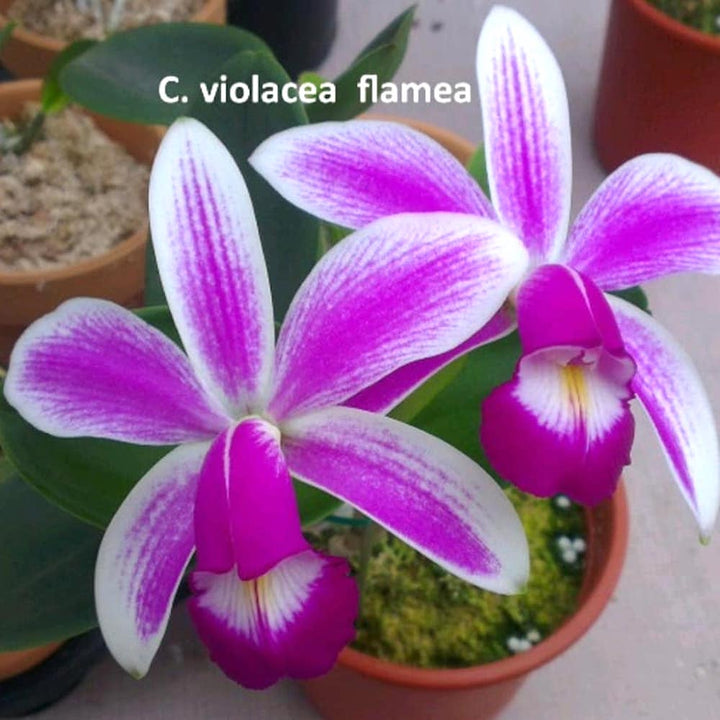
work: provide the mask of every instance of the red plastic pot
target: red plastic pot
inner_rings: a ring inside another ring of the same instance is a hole
[[[609,172],[633,156],[648,152],[674,152],[704,165],[720,173],[720,38],[690,28],[659,11],[645,0],[613,0],[610,15],[596,106],[594,135],[598,158]]]
[[[420,669],[380,660],[349,648],[342,652],[334,669],[325,676],[302,683],[306,694],[326,720],[488,720],[496,716],[512,698],[530,673],[559,655],[579,639],[594,623],[608,603],[619,578],[625,557],[628,533],[628,516],[625,492],[621,485],[611,500],[587,511],[588,532],[585,576],[576,612],[551,635],[528,651],[499,661],[465,669]]]

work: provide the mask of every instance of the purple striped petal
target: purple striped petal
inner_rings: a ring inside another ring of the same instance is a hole
[[[473,216],[436,213],[395,216],[383,219],[350,236],[323,257],[301,287],[290,308],[280,334],[277,349],[276,390],[269,409],[278,418],[340,403],[405,364],[446,352],[461,343],[486,324],[498,310],[527,267],[527,254],[521,243],[495,222]]]
[[[231,679],[249,688],[264,689],[285,676],[303,679],[325,674],[334,665],[341,649],[353,639],[355,634],[353,623],[357,613],[358,595],[355,583],[349,576],[349,566],[344,559],[325,556],[308,550],[284,560],[257,580],[243,582],[234,571],[221,574],[200,571],[192,573],[191,584],[194,595],[189,604],[190,613],[199,635],[209,650],[211,657]]]
[[[263,575],[285,558],[307,549],[307,543],[303,538],[294,490],[279,444],[280,435],[277,429],[259,418],[248,418],[224,433],[214,442],[203,466],[198,488],[195,510],[195,530],[198,570],[221,573],[235,568],[240,579],[249,580]]]
[[[629,463],[635,425],[628,406],[632,395],[629,385],[635,369],[623,346],[616,322],[604,296],[592,283],[570,269],[559,266],[544,266],[535,272],[522,287],[518,296],[518,323],[524,353],[512,380],[493,391],[482,405],[481,443],[494,469],[505,479],[527,492],[544,497],[562,493],[583,504],[596,504],[614,492],[623,467]]]
[[[164,335],[128,311],[107,301],[81,298],[65,302],[58,309],[31,325],[15,346],[5,384],[6,399],[26,420],[42,431],[61,437],[91,436],[141,444],[173,444],[211,438],[227,426],[229,420],[200,386],[186,358],[175,344]]]
[[[476,182],[459,162],[446,149],[425,135],[399,123],[359,120],[340,123],[330,122],[289,129],[275,135],[261,144],[250,158],[251,165],[284,197],[297,206],[321,218],[348,228],[360,228],[383,216],[409,212],[448,212],[474,214],[494,219],[495,213]]]
[[[523,529],[512,505],[490,476],[471,460],[447,444],[426,433],[388,418],[350,408],[333,408],[293,419],[283,427],[283,449],[293,475],[348,502],[449,571],[474,584],[499,593],[517,592],[526,581],[529,570],[528,549]]]
[[[484,24],[477,48],[477,69],[484,130],[484,139],[492,201],[500,219],[523,239],[535,262],[552,261],[558,256],[565,238],[569,217],[572,178],[570,129],[566,90],[560,69],[551,51],[534,27],[515,11],[501,6],[494,6]]]
[[[208,443],[181,446],[170,452],[141,479],[125,500],[113,518],[104,535],[97,559],[95,577],[95,601],[100,628],[109,650],[120,665],[137,678],[145,675],[164,635],[175,594],[194,549],[192,514],[197,480]]]
[[[720,499],[720,455],[718,449],[718,434],[712,410],[700,378],[691,360],[670,334],[649,316],[623,300],[609,298],[628,350],[637,365],[637,372],[631,384],[654,426],[678,486],[697,519],[703,538],[709,538],[717,516]]]
[[[513,312],[503,307],[483,328],[455,348],[443,354],[411,363],[397,370],[361,391],[342,404],[346,406],[381,414],[385,414],[391,410],[433,375],[461,356],[479,347],[504,337],[515,329],[516,323]]]
[[[273,357],[274,333],[272,305],[268,276],[251,201],[244,181],[231,155],[218,139],[198,121],[187,118],[175,122],[165,136],[155,159],[150,182],[149,201],[151,229],[158,267],[169,306],[190,360],[203,385],[236,417],[260,408],[266,399]]]
[[[611,290],[629,287],[661,276],[683,272],[720,273],[720,178],[701,166],[671,154],[649,154],[630,160],[609,176],[592,197],[574,223],[565,252],[565,262],[585,273],[603,289]]]

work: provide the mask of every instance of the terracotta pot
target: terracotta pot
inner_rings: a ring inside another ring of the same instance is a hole
[[[42,271],[0,272],[0,365],[6,365],[14,342],[25,328],[36,319],[51,311],[66,299],[79,296],[105,298],[129,307],[141,305],[144,285],[145,254],[148,230],[146,219],[134,234],[107,253],[64,268]],[[143,163],[150,164],[159,143],[160,135],[154,128],[121,122],[93,115],[94,121],[107,135],[120,144],[134,157]],[[40,99],[41,80],[25,80],[0,84],[0,117],[16,116],[25,102]]]
[[[585,575],[576,612],[551,635],[528,651],[492,663],[464,669],[420,669],[380,660],[349,648],[344,649],[334,669],[325,676],[302,683],[306,694],[326,720],[488,720],[496,716],[515,694],[529,673],[556,657],[579,639],[593,624],[609,601],[622,569],[628,537],[628,516],[625,492],[622,484],[612,499],[586,512],[588,529]]]
[[[19,78],[31,78],[44,76],[58,53],[66,46],[67,42],[28,30],[19,26],[15,29],[2,54],[2,64],[15,76]],[[224,24],[226,20],[226,10],[227,0],[206,0],[201,9],[192,17],[192,21],[219,24]],[[6,25],[8,20],[5,13],[14,0],[0,0],[0,29]]]
[[[594,136],[599,159],[607,170],[612,170],[625,161],[641,153],[662,151],[677,153],[720,172],[720,37],[712,36],[686,26],[661,12],[644,0],[613,0],[611,8],[595,114]]]
[[[4,681],[26,672],[33,667],[39,664],[55,652],[61,645],[61,643],[51,643],[51,644],[19,651],[0,653],[0,681]]]
[[[9,656],[24,656],[29,659],[32,653],[36,654],[31,668],[26,667],[10,677],[4,678],[0,675],[0,718],[10,718],[23,717],[47,707],[64,697],[78,685],[88,672],[107,653],[99,630],[95,629],[69,639],[62,643],[17,653],[8,653],[0,654],[0,664]]]

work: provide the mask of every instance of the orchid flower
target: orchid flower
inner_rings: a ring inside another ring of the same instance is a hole
[[[168,304],[186,352],[128,310],[101,300],[73,299],[30,326],[14,348],[5,385],[5,396],[24,418],[43,431],[61,437],[89,436],[150,445],[178,444],[140,480],[122,504],[105,532],[97,561],[95,585],[98,619],[109,649],[122,666],[137,677],[146,673],[165,632],[174,596],[194,553],[190,615],[213,660],[233,679],[254,689],[268,686],[282,676],[307,677],[326,672],[352,636],[358,596],[345,561],[314,552],[303,537],[290,475],[343,499],[454,574],[476,585],[503,593],[516,592],[527,578],[529,562],[524,532],[512,505],[486,472],[452,447],[421,431],[377,414],[342,406],[343,401],[400,366],[452,348],[493,315],[528,263],[525,247],[495,222],[463,215],[442,217],[433,225],[409,215],[382,220],[350,237],[322,259],[298,291],[275,343],[270,287],[251,201],[241,173],[223,144],[198,121],[183,118],[168,129],[150,175],[150,219],[155,252]]]
[[[459,347],[387,376],[352,401],[356,406],[384,413],[435,371],[459,355],[519,326],[523,355],[511,382],[495,391],[483,405],[481,438],[491,463],[507,480],[542,497],[562,492],[582,502],[595,503],[614,492],[622,467],[628,463],[634,429],[628,401],[638,397],[651,419],[677,483],[706,537],[715,522],[720,495],[718,442],[712,410],[697,373],[687,355],[658,323],[626,302],[603,294],[677,272],[720,273],[720,179],[708,170],[671,154],[648,154],[630,161],[605,180],[568,231],[571,194],[571,147],[567,97],[559,65],[539,33],[517,12],[497,5],[484,23],[476,53],[491,204],[465,169],[442,147],[414,130],[395,123],[372,121],[321,124],[284,131],[265,141],[250,159],[254,167],[288,200],[325,220],[355,229],[379,218],[405,212],[424,213],[427,223],[436,224],[437,213],[454,212],[497,220],[524,242],[531,259],[526,276],[509,295],[504,309]]]

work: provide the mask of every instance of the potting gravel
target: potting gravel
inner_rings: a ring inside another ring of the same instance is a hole
[[[0,271],[19,271],[59,267],[106,252],[139,228],[146,215],[146,195],[149,171],[97,128],[89,117],[81,112],[70,108],[47,118],[41,136],[25,154],[18,156],[11,153],[0,156]],[[25,112],[26,120],[34,110],[28,106]]]
[[[99,21],[91,9],[92,3],[87,3],[90,9],[80,12],[77,0],[15,0],[8,10],[8,17],[18,21],[23,27],[43,35],[66,40],[74,40],[80,38],[103,38],[107,32],[105,27],[113,4],[112,0],[101,0],[104,22]],[[121,19],[116,29],[122,29],[165,22],[187,20],[198,11],[203,4],[203,0],[127,0]]]

